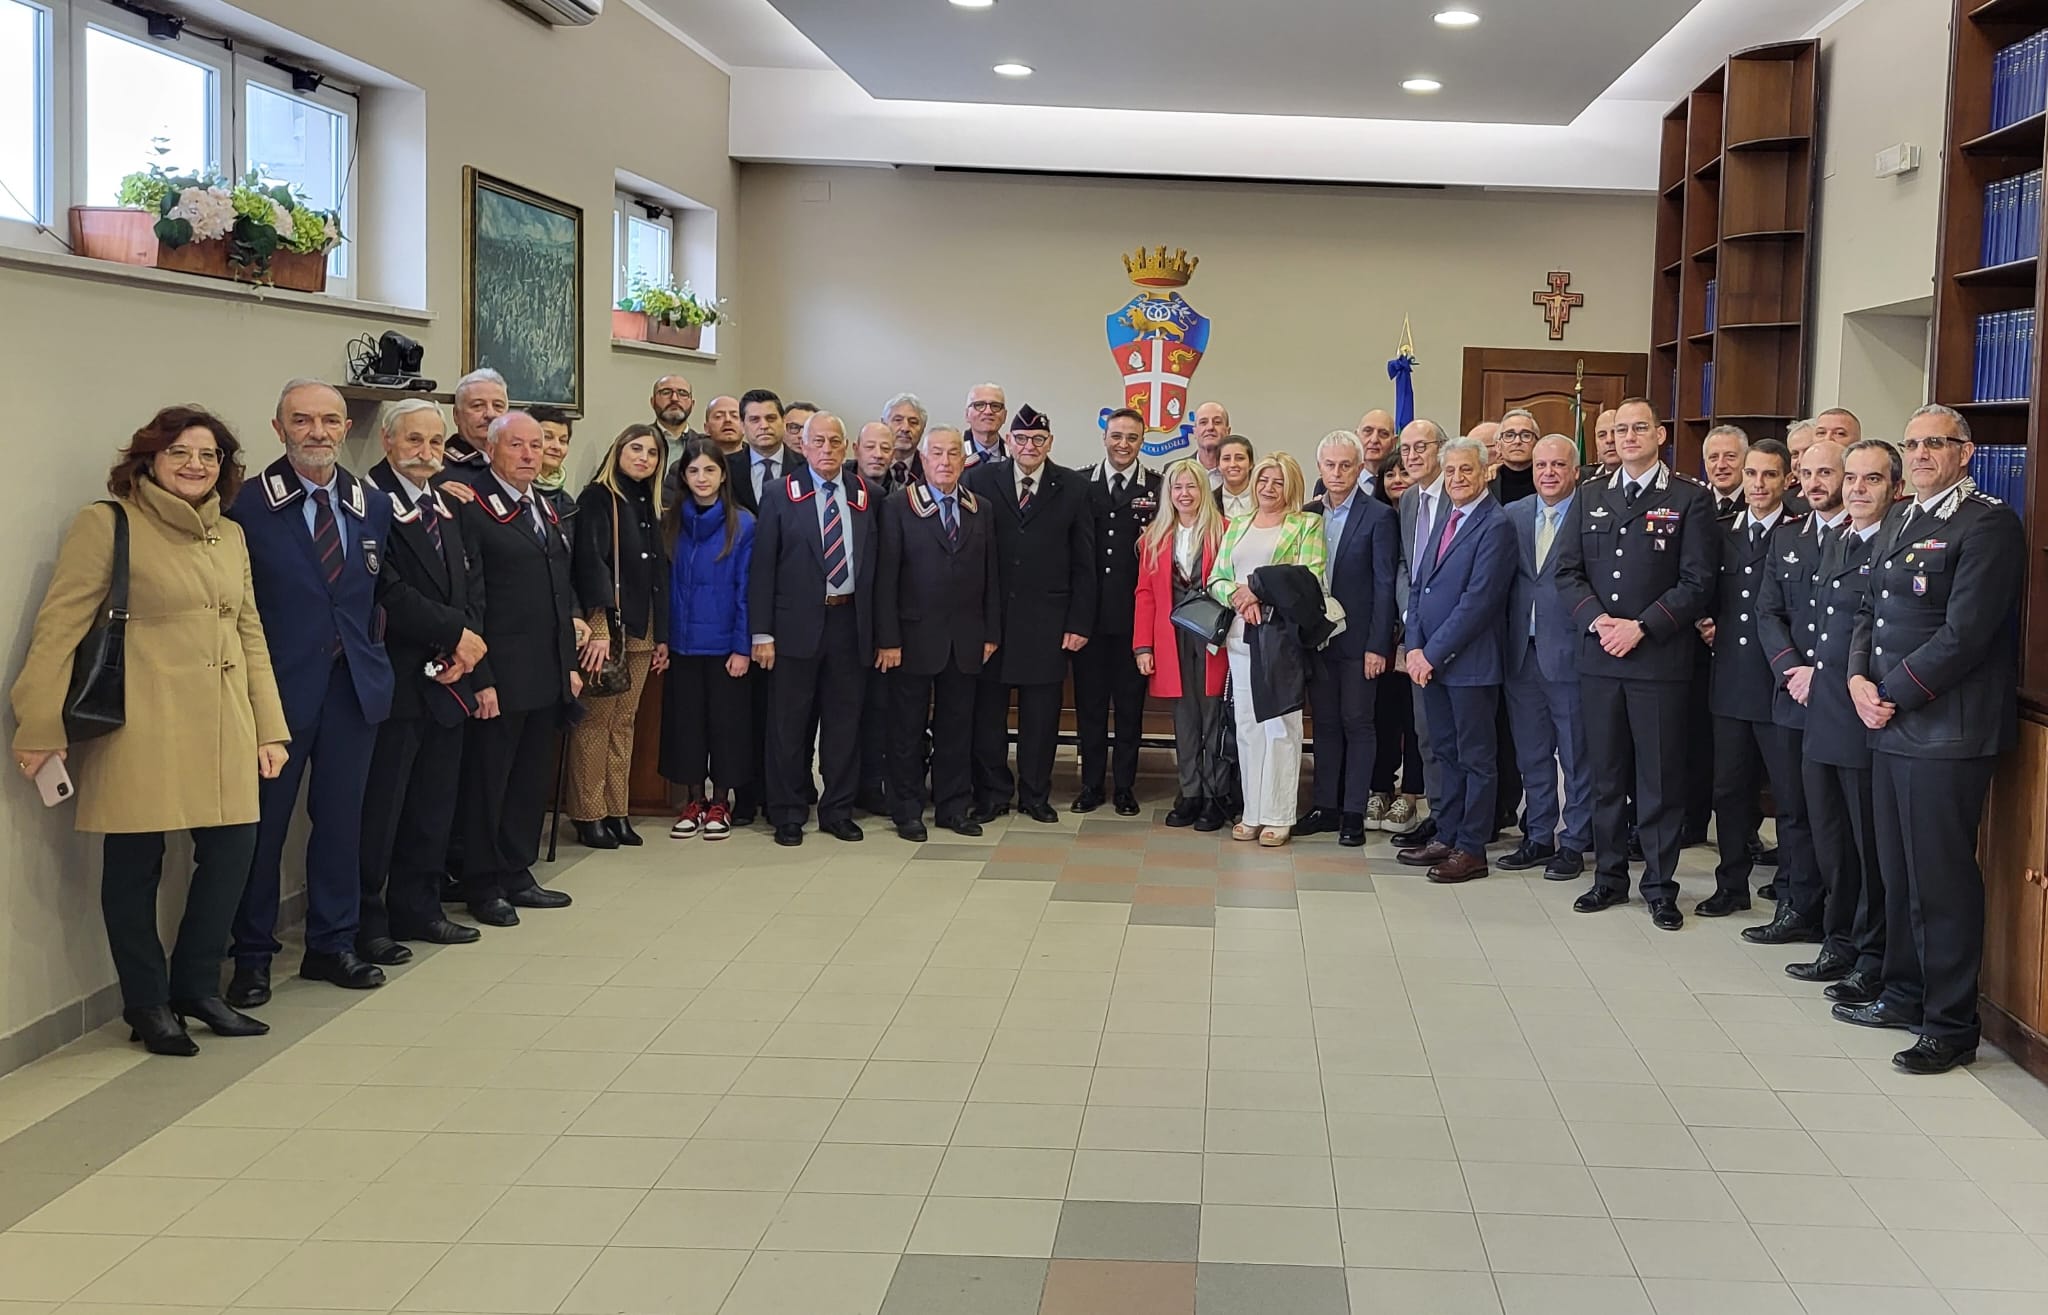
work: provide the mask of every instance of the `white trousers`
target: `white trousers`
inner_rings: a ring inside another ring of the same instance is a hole
[[[1299,811],[1298,787],[1304,739],[1303,720],[1299,710],[1269,721],[1257,721],[1253,709],[1250,651],[1240,638],[1228,639],[1226,649],[1232,681],[1239,765],[1244,801],[1243,824],[1264,827],[1293,827]]]

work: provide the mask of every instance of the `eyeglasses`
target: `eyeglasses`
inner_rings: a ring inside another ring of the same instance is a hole
[[[221,454],[217,449],[197,450],[175,446],[164,450],[164,455],[170,460],[174,467],[182,467],[196,460],[204,467],[211,468],[218,467],[221,462]]]
[[[969,403],[966,409],[973,412],[990,413],[1000,413],[1006,411],[1006,403],[998,401],[974,401]]]
[[[1009,443],[1012,448],[1022,447],[1035,449],[1041,447],[1049,446],[1052,439],[1049,434],[1038,434],[1014,432],[1009,436]]]
[[[1653,422],[1637,422],[1633,424],[1622,424],[1618,423],[1614,426],[1613,433],[1617,436],[1625,434],[1631,434],[1639,436],[1648,436],[1654,433],[1658,426]]]
[[[1901,444],[1902,450],[1909,453],[1925,450],[1931,453],[1941,451],[1953,445],[1959,445],[1965,441],[1959,438],[1939,435],[1933,435],[1922,438],[1907,438]]]
[[[693,394],[691,390],[684,388],[661,388],[654,391],[655,398],[692,398]]]
[[[1398,451],[1405,455],[1422,455],[1437,446],[1437,440],[1427,440],[1429,441],[1404,443],[1399,446]]]
[[[1533,442],[1539,437],[1534,430],[1514,429],[1505,429],[1498,432],[1497,438],[1502,441],[1519,440]]]

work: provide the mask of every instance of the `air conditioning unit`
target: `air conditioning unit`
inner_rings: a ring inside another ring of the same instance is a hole
[[[602,12],[604,0],[507,0],[514,6],[529,13],[539,20],[552,26],[584,26],[596,20]]]

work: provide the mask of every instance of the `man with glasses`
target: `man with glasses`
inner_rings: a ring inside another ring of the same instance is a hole
[[[684,443],[696,436],[687,426],[694,408],[694,393],[688,380],[680,375],[665,375],[655,381],[650,399],[655,425],[666,441],[668,457],[666,465],[674,466]]]
[[[1436,529],[1444,501],[1440,451],[1445,436],[1435,421],[1419,417],[1401,430],[1398,450],[1405,469],[1413,482],[1398,504],[1401,563],[1395,579],[1397,616],[1407,617],[1413,584],[1424,563],[1433,561]],[[1424,766],[1425,791],[1434,808],[1441,797],[1441,783],[1420,686],[1412,689],[1413,727]],[[1393,832],[1389,838],[1398,849],[1425,846],[1438,836],[1434,815],[1404,829]],[[1406,647],[1404,642],[1396,651],[1395,668],[1405,669]]]
[[[1975,853],[1979,824],[1997,756],[2016,739],[2016,659],[2008,623],[2024,582],[2026,543],[2020,521],[2006,505],[1978,491],[1966,473],[1974,450],[1965,417],[1945,406],[1927,405],[1908,418],[1903,446],[1911,498],[1897,505],[1874,536],[1867,595],[1859,612],[1848,661],[1849,691],[1859,718],[1870,731],[1877,852],[1888,905],[1887,942],[1911,953],[1887,954],[1884,993],[1873,1005],[1836,1005],[1835,1017],[1865,1026],[1915,1029],[1920,1040],[1892,1060],[1905,1073],[1932,1074],[1975,1061],[1979,1033],[1977,1000],[1985,917],[1983,877]]]
[[[1641,889],[1657,928],[1676,931],[1684,922],[1676,902],[1681,820],[1676,788],[1684,772],[1686,703],[1697,638],[1692,624],[1711,603],[1719,538],[1712,505],[1704,486],[1664,466],[1660,454],[1666,433],[1649,402],[1635,397],[1617,407],[1615,434],[1621,468],[1574,499],[1559,547],[1558,588],[1580,638],[1578,664],[1595,792],[1593,822],[1596,882],[1573,905],[1579,912],[1596,912],[1628,901],[1627,806],[1632,787],[1645,863]]]
[[[1541,435],[1533,414],[1525,409],[1517,408],[1508,411],[1501,420],[1496,438],[1498,465],[1493,475],[1492,493],[1505,506],[1532,494],[1535,488],[1532,467],[1534,447]]]
[[[808,420],[821,409],[816,403],[805,401],[791,401],[782,407],[782,423],[785,447],[793,451],[801,451],[803,429]]]
[[[965,408],[965,422],[969,444],[966,459],[967,468],[971,470],[984,463],[1001,462],[1009,456],[1003,445],[1002,430],[1007,413],[1005,392],[999,384],[986,383],[970,389]]]

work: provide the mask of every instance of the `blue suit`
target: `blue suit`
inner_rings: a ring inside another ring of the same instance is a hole
[[[1378,737],[1375,726],[1377,682],[1365,679],[1362,659],[1369,652],[1391,660],[1398,617],[1394,596],[1399,569],[1399,520],[1392,507],[1359,489],[1354,489],[1336,549],[1328,556],[1326,572],[1329,591],[1345,609],[1346,628],[1312,659],[1309,698],[1316,717],[1313,799],[1316,809],[1362,815],[1369,799]],[[1328,516],[1324,501],[1316,501],[1306,509]]]
[[[1584,854],[1591,848],[1592,773],[1587,751],[1577,663],[1578,637],[1556,587],[1556,570],[1564,527],[1560,521],[1546,561],[1537,566],[1535,525],[1544,505],[1539,495],[1529,495],[1503,508],[1516,542],[1516,573],[1510,602],[1504,691],[1526,798],[1526,834],[1530,841]],[[1557,781],[1561,767],[1564,785],[1561,811]],[[1570,511],[1568,502],[1554,510],[1560,518]]]
[[[1438,840],[1457,851],[1483,858],[1495,815],[1497,744],[1495,723],[1505,666],[1504,619],[1515,574],[1513,535],[1497,500],[1486,494],[1463,509],[1453,509],[1445,499],[1410,590],[1406,643],[1426,657],[1433,671],[1423,693],[1441,777],[1441,805],[1434,803]],[[1461,510],[1460,524],[1448,548],[1440,548],[1445,528]]]
[[[354,950],[359,919],[361,812],[377,724],[389,716],[394,677],[382,640],[383,617],[377,598],[391,583],[386,555],[390,529],[390,504],[385,494],[338,468],[328,489],[343,559],[338,576],[330,583],[308,526],[306,489],[286,459],[280,459],[250,483],[229,512],[247,538],[255,595],[292,740],[289,760],[277,779],[260,782],[258,837],[252,869],[233,927],[236,961],[265,964],[275,954],[282,851],[309,763],[312,776],[308,807],[306,946],[310,953],[335,954]]]

